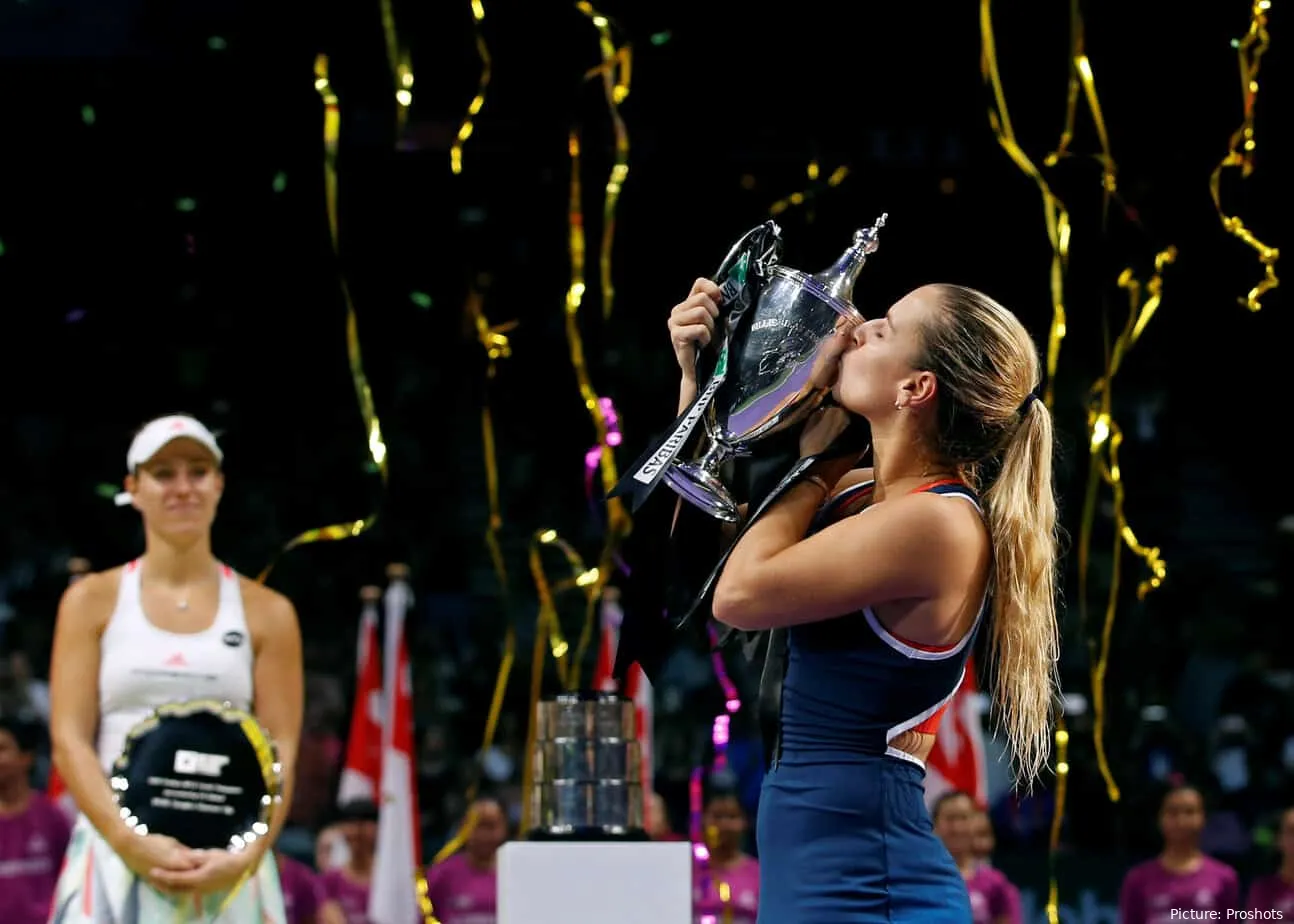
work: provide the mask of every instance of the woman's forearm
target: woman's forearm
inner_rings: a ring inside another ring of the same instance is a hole
[[[677,414],[681,416],[696,398],[698,393],[698,385],[694,375],[690,375],[684,374],[680,383],[680,394]]]
[[[810,481],[800,481],[770,506],[763,516],[748,529],[734,548],[725,567],[725,574],[731,582],[740,580],[759,567],[770,557],[788,548],[803,539],[815,513],[825,498],[820,486]]]
[[[95,748],[80,735],[59,735],[56,730],[53,737],[53,762],[79,809],[109,845],[116,849],[125,837],[133,836],[134,832],[124,824],[107,777],[101,768]]]

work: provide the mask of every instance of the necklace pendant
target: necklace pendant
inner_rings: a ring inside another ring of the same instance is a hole
[[[183,611],[188,610],[189,606],[189,602],[186,600],[182,600],[177,603],[178,608]]]

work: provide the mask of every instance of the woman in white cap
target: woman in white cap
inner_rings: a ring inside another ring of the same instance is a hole
[[[175,415],[152,420],[138,432],[128,451],[123,504],[132,505],[142,517],[146,541],[142,556],[128,564],[88,576],[69,587],[60,605],[52,655],[51,724],[55,763],[80,812],[54,899],[51,924],[142,924],[284,922],[284,906],[271,849],[290,803],[290,788],[276,810],[269,834],[239,853],[193,850],[168,836],[137,834],[120,819],[107,776],[131,729],[159,705],[198,699],[216,699],[253,713],[277,744],[286,787],[291,785],[302,717],[302,653],[296,613],[287,598],[239,575],[212,555],[211,529],[224,486],[221,451],[212,432],[192,417]]]

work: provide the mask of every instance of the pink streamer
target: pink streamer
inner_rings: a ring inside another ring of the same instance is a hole
[[[599,442],[586,452],[584,463],[585,468],[584,477],[587,500],[592,514],[595,518],[599,517],[599,509],[594,489],[595,476],[600,466],[602,457],[602,446]],[[598,402],[607,427],[606,444],[611,447],[619,446],[623,441],[618,415],[611,397],[599,397]],[[613,556],[616,565],[623,574],[628,575],[631,571],[621,557],[617,554]]]

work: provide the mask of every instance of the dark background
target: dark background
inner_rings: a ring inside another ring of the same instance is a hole
[[[624,429],[623,469],[672,418],[677,370],[664,332],[667,312],[777,200],[807,188],[808,202],[779,214],[789,264],[816,272],[883,210],[891,219],[856,291],[867,314],[927,281],[952,281],[982,288],[1016,311],[1044,346],[1050,320],[1047,246],[1038,191],[994,141],[981,77],[977,4],[605,3],[619,41],[633,44],[632,91],[622,108],[632,143],[629,174],[617,216],[614,313],[602,320],[596,261],[612,134],[600,83],[584,77],[600,61],[595,28],[571,3],[487,2],[485,25],[494,78],[456,177],[447,150],[479,79],[469,3],[395,4],[396,25],[416,77],[407,127],[399,133],[377,1],[310,3],[2,0],[0,13],[0,302],[3,312],[0,584],[11,620],[7,645],[27,651],[40,674],[69,554],[106,568],[139,552],[138,522],[105,499],[134,428],[159,413],[191,411],[222,433],[230,484],[217,528],[217,553],[253,575],[298,531],[381,512],[364,537],[296,549],[281,561],[270,580],[298,603],[316,671],[350,677],[357,590],[397,559],[413,566],[423,663],[458,662],[458,747],[470,757],[505,622],[532,623],[536,604],[523,557],[533,531],[553,526],[593,563],[602,542],[601,507],[585,498],[582,458],[594,440],[566,348],[568,131],[581,130],[589,263],[580,324],[594,388],[614,399]],[[1292,795],[1278,752],[1288,736],[1288,556],[1276,525],[1290,510],[1283,492],[1289,287],[1270,293],[1256,314],[1236,302],[1262,275],[1253,253],[1223,232],[1206,184],[1242,114],[1233,39],[1245,31],[1250,5],[1233,0],[1185,12],[1178,3],[1085,3],[1087,43],[1119,173],[1119,197],[1103,215],[1099,165],[1078,155],[1045,172],[1073,220],[1066,337],[1056,384],[1065,524],[1076,540],[1086,467],[1086,394],[1103,369],[1103,332],[1123,326],[1127,300],[1113,282],[1126,265],[1146,279],[1155,252],[1176,244],[1161,308],[1115,382],[1129,520],[1142,541],[1162,548],[1169,580],[1141,604],[1132,592],[1144,573],[1129,555],[1109,677],[1111,750],[1132,808],[1110,806],[1092,763],[1088,717],[1075,717],[1070,838],[1080,844],[1153,845],[1142,707],[1168,703],[1183,742],[1182,770],[1207,780],[1218,714],[1261,706],[1275,717],[1254,734],[1268,770],[1261,793],[1236,811],[1251,826]],[[1003,3],[995,11],[999,61],[1017,137],[1038,165],[1055,146],[1065,117],[1068,5]],[[1244,183],[1224,177],[1225,200],[1267,244],[1285,245],[1289,152],[1279,126],[1289,98],[1287,25],[1276,11],[1258,100],[1256,172]],[[1108,502],[1096,524],[1089,626],[1081,623],[1071,552],[1065,606],[1065,689],[1090,697],[1088,645],[1103,611],[1112,542]],[[371,469],[347,360],[340,270],[354,293],[366,368],[390,451],[388,487]],[[487,397],[494,415],[513,606],[504,609],[482,539],[488,517],[479,410]],[[329,243],[323,193],[322,111],[312,63],[325,50],[340,100],[341,261]],[[493,384],[463,305],[474,284],[492,323],[519,321]],[[688,742],[708,723],[695,692],[657,700]],[[809,162],[852,171],[836,189],[807,180]],[[640,535],[624,550],[631,567],[659,553],[659,543]],[[1100,150],[1082,102],[1073,152]],[[1253,700],[1226,700],[1238,677],[1259,684]],[[524,713],[524,676],[512,685],[514,725]],[[583,606],[569,599],[563,615],[573,635]],[[424,702],[419,723],[440,722],[444,707]]]

